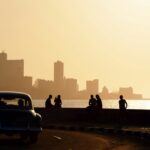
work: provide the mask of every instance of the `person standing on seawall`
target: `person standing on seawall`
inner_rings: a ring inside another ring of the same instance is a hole
[[[123,95],[120,95],[119,105],[119,109],[122,111],[126,111],[128,105],[126,101],[123,97]]]
[[[120,113],[119,117],[120,115],[119,120],[119,126],[122,128],[125,123],[127,123],[128,119],[127,111],[126,110],[128,105],[126,101],[123,97],[123,95],[120,95],[119,105]]]

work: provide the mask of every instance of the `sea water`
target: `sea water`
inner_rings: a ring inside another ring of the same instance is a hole
[[[78,99],[74,100],[62,100],[62,107],[65,108],[86,108],[88,105],[88,100],[85,100]],[[149,110],[150,108],[150,100],[126,100],[128,104],[128,109],[144,109]],[[118,102],[118,100],[102,100],[103,106],[103,108],[116,109],[120,108],[119,107]],[[34,107],[45,107],[45,100],[38,100],[34,99],[32,102]],[[53,105],[53,101],[52,99],[52,103]]]

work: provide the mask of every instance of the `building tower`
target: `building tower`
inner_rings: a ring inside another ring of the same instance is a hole
[[[91,81],[86,81],[86,89],[88,94],[90,95],[91,94],[95,94],[93,95],[98,94],[99,90],[99,81],[100,80],[96,79]]]
[[[54,63],[54,87],[55,93],[60,94],[64,93],[63,92],[64,86],[64,66],[63,62],[59,61],[58,61]]]

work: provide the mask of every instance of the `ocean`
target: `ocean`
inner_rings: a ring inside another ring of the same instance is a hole
[[[126,100],[128,104],[128,109],[140,109],[149,110],[150,108],[150,100]],[[62,100],[62,107],[65,108],[86,108],[88,105],[88,100],[83,100],[79,99],[81,100]],[[118,100],[102,100],[103,106],[103,108],[116,109],[120,108],[119,107],[118,102]],[[32,102],[34,107],[45,107],[45,100],[38,100],[34,99]],[[53,99],[52,102],[53,104]]]

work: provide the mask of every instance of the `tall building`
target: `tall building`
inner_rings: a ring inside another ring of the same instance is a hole
[[[3,53],[0,53],[0,68],[1,72],[0,81],[0,88],[7,89],[15,89],[16,87],[20,87],[22,84],[23,79],[24,75],[24,61],[22,60],[7,60],[7,54],[5,52],[1,52]]]
[[[99,86],[98,85],[99,83],[98,79],[97,79],[90,81],[86,81],[86,89],[88,94],[98,94],[99,90]]]
[[[63,94],[64,84],[64,66],[63,62],[59,61],[58,61],[54,63],[54,81],[55,93],[58,94]]]
[[[0,90],[21,90],[21,91],[25,89],[27,88],[25,87],[27,87],[31,88],[32,84],[32,80],[31,76],[29,80],[29,77],[24,77],[24,60],[20,59],[22,60],[7,60],[7,54],[5,52],[1,52],[3,53],[0,53],[0,70],[1,74],[0,77]]]

